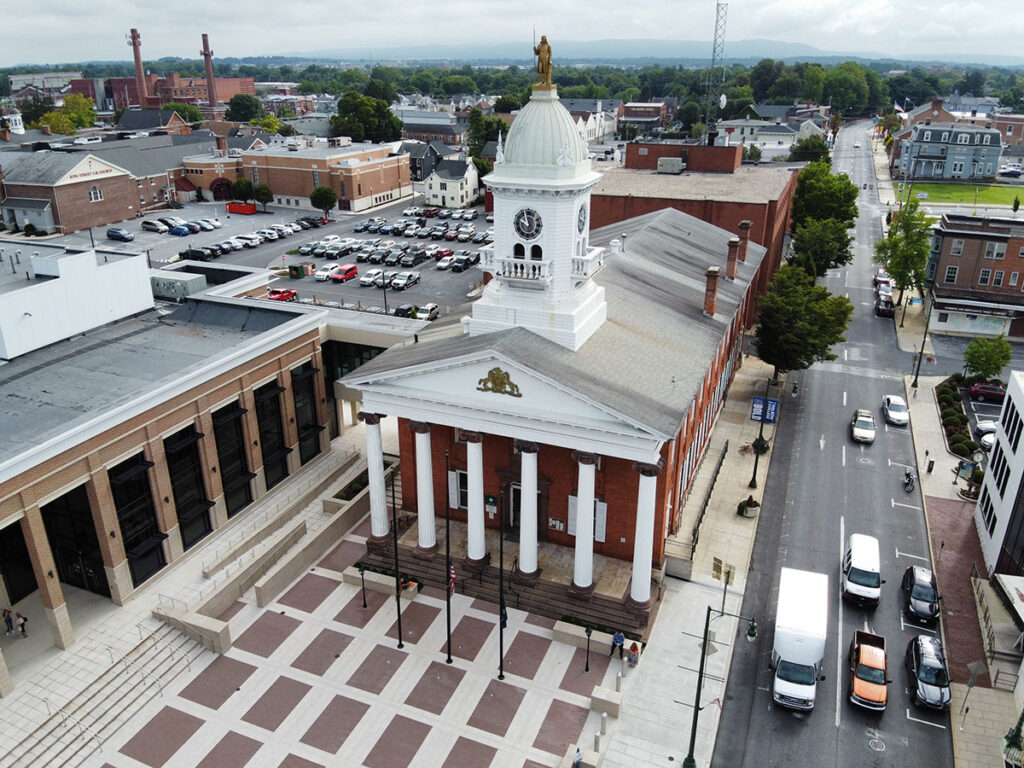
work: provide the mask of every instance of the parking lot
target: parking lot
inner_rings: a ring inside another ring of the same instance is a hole
[[[417,219],[401,212],[411,207],[424,207],[421,202],[406,200],[359,214],[333,212],[329,222],[317,228],[305,229],[277,240],[264,242],[257,247],[228,252],[211,260],[216,262],[275,269],[296,265],[356,264],[358,277],[341,283],[317,281],[312,274],[296,280],[285,276],[272,280],[272,285],[296,290],[298,301],[324,303],[330,306],[348,306],[393,314],[396,306],[438,304],[440,316],[459,310],[469,302],[468,296],[483,280],[478,259],[482,244],[356,231],[359,224],[378,217],[392,223],[399,219]],[[315,216],[316,212],[305,209],[284,209],[271,206],[266,214],[261,212],[251,216],[227,213],[223,203],[186,204],[182,209],[157,212],[146,217],[118,225],[135,235],[133,242],[125,243],[104,239],[105,228],[94,228],[93,233],[97,247],[147,252],[154,268],[174,262],[182,251],[201,248],[274,225],[294,222],[299,216]],[[461,272],[437,268],[437,260],[432,256],[413,266],[376,264],[357,262],[356,253],[340,256],[335,262],[320,256],[298,254],[298,250],[303,244],[320,240],[331,235],[363,241],[379,239],[410,250],[417,244],[473,253],[478,263]],[[214,230],[179,236],[142,230],[142,222],[173,215],[187,221],[216,217],[222,226]],[[369,269],[415,272],[419,279],[406,290],[390,290],[382,287],[361,285],[359,278]],[[472,224],[480,234],[493,226],[479,205],[477,219],[470,221],[450,221],[453,226]],[[58,242],[80,246],[89,246],[89,231],[83,231],[61,238]],[[439,218],[426,218],[427,225],[437,225]]]

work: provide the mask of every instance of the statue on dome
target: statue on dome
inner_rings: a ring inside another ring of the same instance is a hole
[[[536,68],[540,78],[539,85],[549,87],[552,85],[551,78],[551,47],[547,40],[546,35],[542,35],[540,43],[534,47],[534,52],[538,59]]]
[[[499,133],[496,150],[495,161],[496,166],[505,163],[504,155],[502,135],[500,130]]]

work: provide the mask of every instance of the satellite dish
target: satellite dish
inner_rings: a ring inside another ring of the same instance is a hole
[[[726,106],[727,100],[726,96],[725,94],[721,94],[719,98],[719,108],[723,108]]]

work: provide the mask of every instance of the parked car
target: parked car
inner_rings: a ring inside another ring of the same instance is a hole
[[[999,427],[999,422],[995,420],[978,420],[975,425],[975,433],[979,436],[995,433]]]
[[[366,232],[369,227],[370,222],[364,220],[357,223],[354,228],[354,232],[359,233]]]
[[[275,230],[270,228],[265,228],[257,231],[257,235],[258,234],[266,240],[273,241],[283,238],[281,234]]]
[[[311,227],[316,228],[320,227],[325,221],[322,217],[310,216],[302,216],[301,220],[309,223]]]
[[[422,305],[404,304],[396,308],[394,312],[394,317],[404,317],[423,320],[434,320],[438,315],[438,305],[431,303]]]
[[[892,286],[888,283],[880,283],[875,287],[876,296],[881,297],[885,296],[890,298],[891,301],[892,297]]]
[[[325,235],[325,236],[321,238],[320,243],[325,246],[340,241],[340,236],[335,234]]]
[[[212,231],[213,229],[212,225],[206,225],[205,227],[197,221],[191,220],[193,221],[186,221],[184,224],[180,225],[185,227],[193,234],[203,231]]]
[[[403,216],[416,216],[420,215],[421,211],[420,207],[410,207],[403,210],[402,213]]]
[[[492,213],[487,213],[485,217],[485,220],[489,223],[493,223],[494,221],[494,214]]]
[[[250,234],[244,234],[236,235],[234,239],[242,241],[246,247],[254,248],[263,242],[262,238],[254,233]]]
[[[268,288],[268,299],[278,301],[293,301],[297,300],[297,293],[294,289],[284,288]]]
[[[319,244],[319,241],[310,241],[299,246],[298,250],[299,254],[304,255],[308,255],[312,253]]]
[[[219,244],[216,243],[203,246],[203,249],[209,251],[212,256],[216,257],[222,255],[230,250],[230,248],[225,248]]]
[[[472,242],[476,244],[483,244],[487,236],[486,232],[479,232],[472,237]]]
[[[176,226],[183,226],[187,223],[185,220],[175,216],[167,216],[156,219],[169,228]]]
[[[883,282],[887,284],[891,284],[891,278],[887,272],[884,268],[879,268],[876,272],[873,279],[873,284],[876,286]]]
[[[869,443],[873,443],[875,438],[875,423],[873,417],[869,411],[865,409],[856,409],[850,422],[851,436],[855,442]]]
[[[273,224],[267,228],[277,233],[279,237],[286,237],[291,236],[292,232],[291,228],[284,224]]]
[[[130,242],[134,240],[134,234],[126,229],[116,227],[107,228],[106,235],[107,239],[125,242]]]
[[[309,222],[302,219],[297,219],[294,223],[298,226],[303,230],[307,230],[312,228],[312,224]]]
[[[373,252],[373,248],[365,248],[365,247],[357,252],[355,256],[355,260],[360,263],[364,263],[368,261]]]
[[[324,257],[327,251],[333,244],[329,243],[324,243],[320,242],[314,249],[310,254],[316,257]]]
[[[210,220],[205,218],[199,219],[193,221],[200,226],[203,231],[212,231],[218,227]]]
[[[218,244],[227,251],[237,251],[241,250],[245,247],[243,242],[233,239],[229,239]]]
[[[414,267],[430,258],[422,251],[411,251],[403,256],[400,261],[400,265],[404,267]]]
[[[389,251],[381,248],[377,248],[370,253],[367,260],[372,264],[382,264],[389,253]]]
[[[903,599],[903,609],[906,617],[923,625],[930,626],[936,624],[939,619],[939,597],[936,580],[932,571],[926,567],[914,565],[906,568],[901,583],[901,588]]]
[[[436,268],[440,270],[448,270],[452,265],[455,259],[456,258],[450,255],[441,258],[436,264]]]
[[[475,220],[479,217],[479,212],[475,209],[470,209],[462,212],[462,219],[469,221]]]
[[[434,207],[428,207],[423,210],[422,215],[427,218],[437,217],[440,212],[438,208]]]
[[[403,257],[402,252],[396,249],[389,251],[383,261],[385,266],[398,266]]]
[[[397,274],[391,282],[390,287],[396,290],[404,290],[418,283],[420,279],[420,275],[416,272],[406,271]]]
[[[177,236],[188,236],[193,233],[185,226],[180,225],[176,225],[168,230],[169,234]]]
[[[331,278],[340,269],[340,265],[334,264],[327,264],[317,270],[314,274],[315,281],[324,282]]]
[[[209,252],[203,249],[192,248],[190,249],[186,249],[178,253],[179,258],[184,260],[205,261],[209,260]]]
[[[912,701],[915,705],[937,710],[949,709],[951,701],[950,680],[941,641],[938,637],[919,635],[908,643],[905,659],[909,680],[909,687]]]
[[[897,395],[884,395],[882,402],[882,407],[884,416],[887,421],[892,424],[902,426],[906,426],[909,422],[909,410],[905,400],[901,397]]]
[[[390,287],[394,279],[399,273],[395,271],[387,271],[380,274],[374,282],[374,285],[378,287]]]
[[[445,257],[454,255],[453,249],[447,248],[439,248],[431,254],[437,260],[443,259]],[[429,249],[428,254],[429,256]]]
[[[323,254],[324,258],[331,260],[337,260],[345,251],[345,247],[339,243],[337,243],[327,246]]]
[[[876,300],[874,307],[875,315],[882,317],[895,317],[896,309],[893,301],[891,295],[879,295]]]
[[[976,383],[969,388],[969,396],[973,399],[983,402],[987,401],[1000,402],[1004,401],[1006,389],[1004,385],[997,381],[991,381],[989,382],[980,382]]]
[[[338,270],[331,275],[331,280],[335,283],[344,283],[358,277],[358,270],[355,264],[348,263],[348,264],[339,265]]]
[[[366,231],[373,233],[378,233],[383,225],[384,227],[384,222],[373,221],[369,223]]]
[[[373,286],[378,278],[383,274],[383,270],[374,268],[376,269],[368,269],[359,280],[359,284],[364,287]]]
[[[167,233],[169,229],[167,225],[159,221],[151,220],[143,220],[141,223],[141,229],[147,231],[159,233]]]

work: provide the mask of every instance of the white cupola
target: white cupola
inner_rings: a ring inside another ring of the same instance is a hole
[[[591,190],[601,176],[592,170],[587,148],[569,112],[559,102],[555,85],[534,85],[531,98],[514,121],[507,138],[499,143],[493,172],[482,180],[492,192],[494,203],[494,244],[482,253],[482,269],[492,275],[467,322],[469,334],[476,335],[520,326],[575,351],[593,334],[606,318],[605,290],[591,280],[603,263],[603,249],[589,247]]]

